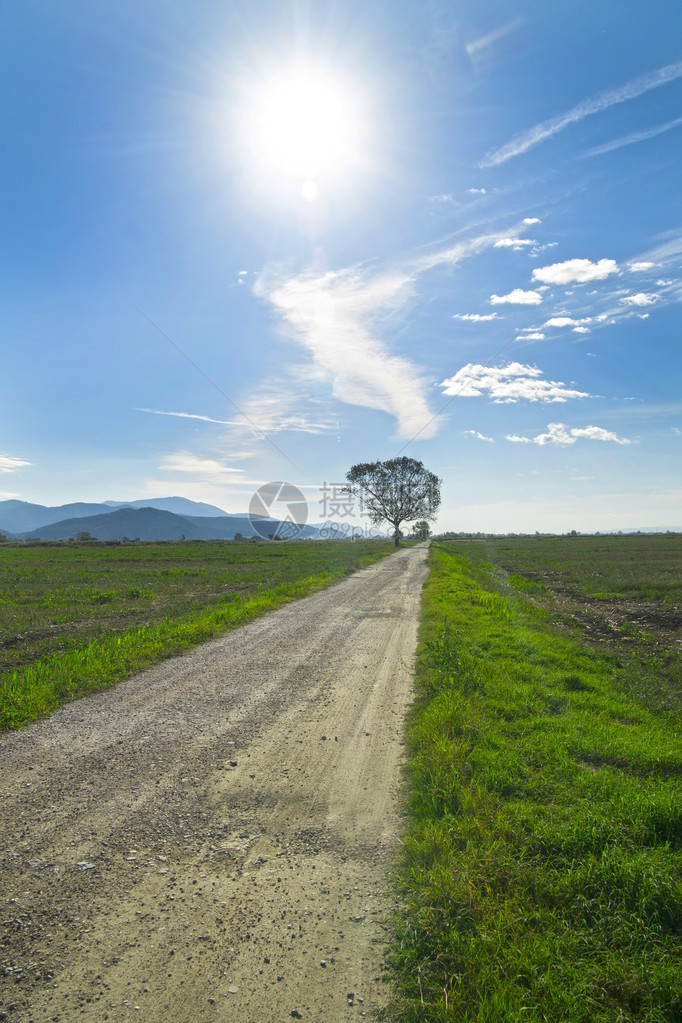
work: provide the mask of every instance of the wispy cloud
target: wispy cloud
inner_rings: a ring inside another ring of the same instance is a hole
[[[479,167],[489,167],[498,165],[529,150],[540,143],[562,131],[567,127],[612,106],[634,99],[652,89],[657,88],[682,77],[682,62],[677,62],[639,76],[619,88],[605,90],[583,101],[564,113],[544,121],[530,129],[517,135],[502,147],[487,154],[479,163]]]
[[[522,400],[547,403],[564,402],[569,399],[591,397],[588,393],[566,387],[562,382],[541,379],[542,371],[534,366],[514,362],[506,365],[494,367],[475,364],[467,364],[452,377],[441,383],[445,394],[460,397],[477,397],[486,394],[497,404],[504,403],[514,403]]]
[[[253,293],[269,302],[280,316],[283,332],[312,355],[312,365],[300,370],[331,381],[333,396],[346,403],[383,411],[397,419],[397,438],[408,439],[418,433],[422,439],[433,436],[438,427],[428,402],[429,382],[412,360],[392,353],[389,339],[395,331],[399,315],[413,297],[417,280],[424,274],[437,268],[452,267],[464,259],[491,246],[500,237],[499,233],[479,237],[432,250],[401,265],[378,271],[362,266],[322,274],[307,272],[292,276],[273,269],[261,274]]]
[[[507,435],[506,440],[516,443],[531,443],[542,446],[549,444],[557,444],[561,446],[571,446],[580,438],[616,443],[620,445],[629,445],[631,441],[603,428],[595,426],[588,426],[581,428],[568,428],[564,423],[549,423],[546,433],[531,437],[526,437],[515,435]]]
[[[379,335],[390,319],[412,295],[413,276],[403,272],[387,272],[368,277],[359,269],[319,274],[309,273],[273,281],[261,281],[256,293],[270,302],[280,315],[287,335],[308,350],[313,360],[313,369],[331,378],[334,397],[346,403],[381,410],[395,417],[398,423],[398,436],[404,439],[411,436],[433,416],[427,400],[427,383],[411,359],[391,354],[387,343]],[[436,423],[424,432],[430,437],[435,431]]]
[[[468,435],[473,437],[476,439],[487,442],[494,443],[493,438],[485,435],[473,429],[463,431],[464,435]]]
[[[30,465],[33,463],[18,458],[6,455],[0,455],[0,472],[8,473]]]
[[[524,218],[523,224],[528,226],[536,224],[541,223],[541,218],[531,217],[529,218]]]
[[[201,457],[186,451],[181,451],[167,456],[166,461],[160,465],[159,469],[168,471],[188,473],[211,477],[218,475],[228,475],[241,474],[245,471],[225,465],[217,460]]]
[[[334,427],[331,419],[313,419],[303,414],[290,412],[289,407],[295,399],[289,389],[283,390],[274,395],[268,393],[253,397],[244,403],[246,411],[244,419],[228,420],[220,420],[203,415],[136,407],[136,411],[158,415],[197,420],[225,426],[242,428],[261,435],[286,431],[313,433],[322,433]],[[232,458],[244,458],[251,457],[253,452],[230,453]]]
[[[521,289],[515,289],[511,292],[501,296],[494,294],[489,299],[490,304],[540,305],[542,301],[542,295],[537,291],[533,290],[525,291]]]
[[[151,414],[165,416],[197,420],[222,425],[234,425],[234,421],[231,420],[227,421],[221,420],[198,414],[194,414],[182,412],[166,411],[141,407],[137,407],[135,411]]]
[[[452,318],[464,321],[479,322],[488,322],[499,318],[498,313],[494,312],[489,314],[453,314]]]
[[[617,263],[613,260],[604,258],[596,262],[577,258],[534,269],[532,273],[532,279],[538,281],[549,284],[583,283],[595,280],[602,280],[619,270]]]
[[[603,145],[587,151],[583,154],[586,157],[593,157],[611,152],[625,146],[651,139],[668,131],[682,125],[682,118],[678,118],[674,120],[647,130],[631,133]]]
[[[537,331],[531,331],[531,332],[519,335],[517,339],[519,341],[540,341],[545,340],[546,336],[544,333]]]
[[[628,268],[630,272],[644,272],[655,267],[656,265],[655,263],[647,261],[641,261],[637,262],[632,262],[628,264]]]

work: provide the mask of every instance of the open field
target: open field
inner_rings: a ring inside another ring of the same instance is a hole
[[[285,543],[185,542],[176,543],[0,545],[0,728],[17,727],[53,709],[61,703],[94,688],[111,683],[284,603],[320,588],[394,551],[391,541],[289,542]]]
[[[597,537],[527,537],[455,542],[447,548],[465,553],[467,558],[489,570],[497,581],[526,596],[530,605],[559,631],[601,645],[618,659],[624,671],[620,683],[651,707],[682,710],[682,537],[678,534],[641,535]]]
[[[394,1015],[404,1021],[572,1023],[678,1023],[682,1018],[682,759],[679,656],[680,537],[537,538],[442,542],[431,547],[431,574],[426,586],[415,702],[409,725],[410,820],[401,873],[401,909],[389,969],[399,993]]]

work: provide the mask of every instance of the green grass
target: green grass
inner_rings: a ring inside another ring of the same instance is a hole
[[[139,543],[127,545],[0,544],[0,716],[0,728],[18,728],[47,713],[68,700],[116,682],[152,664],[220,634],[286,602],[302,597],[394,551],[389,541],[336,541],[280,543]]]
[[[574,592],[596,600],[613,601],[658,601],[666,605],[682,603],[682,536],[670,533],[621,536],[537,537],[493,537],[475,541],[456,541],[447,545],[484,559],[507,571],[545,588],[554,588],[563,593]]]
[[[680,713],[652,708],[629,693],[623,677],[628,671],[612,653],[558,633],[531,592],[521,592],[500,581],[500,565],[493,560],[484,567],[477,548],[456,543],[431,547],[432,572],[426,585],[415,700],[408,731],[410,796],[408,833],[404,845],[400,883],[402,907],[387,964],[398,995],[390,1015],[405,1022],[454,1021],[465,1023],[625,1023],[682,1021],[682,749]]]

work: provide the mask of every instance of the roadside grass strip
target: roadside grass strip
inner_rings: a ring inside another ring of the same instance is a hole
[[[322,589],[358,568],[368,565],[393,552],[393,547],[386,544],[369,553],[358,545],[356,554],[336,562],[331,558],[325,570],[267,588],[266,576],[251,584],[252,594],[230,594],[211,604],[199,606],[192,612],[166,616],[160,621],[146,626],[127,629],[80,644],[71,649],[36,660],[0,678],[0,729],[15,729],[51,712],[64,703],[87,693],[113,684],[158,662],[185,651],[282,605]]]
[[[682,731],[678,717],[654,712],[625,694],[616,660],[575,640],[551,633],[521,596],[504,596],[488,574],[435,544],[430,553],[432,571],[426,584],[415,699],[408,726],[410,804],[400,877],[401,908],[387,966],[398,994],[391,1018],[422,1023],[455,1020],[459,1023],[588,1023],[639,1021],[669,1023],[682,1020]]]

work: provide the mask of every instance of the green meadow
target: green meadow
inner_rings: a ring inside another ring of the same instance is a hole
[[[394,551],[391,541],[242,542],[211,542],[103,544],[0,544],[0,728],[17,728],[88,691],[111,684],[158,661],[194,646],[284,603],[313,592]]]
[[[679,653],[682,568],[680,536],[530,538],[437,542],[430,549],[431,572],[425,588],[415,700],[408,726],[409,827],[403,848],[399,882],[400,909],[388,960],[388,972],[398,993],[390,1017],[401,1021],[477,1023],[678,1023],[682,1018],[682,690]]]

